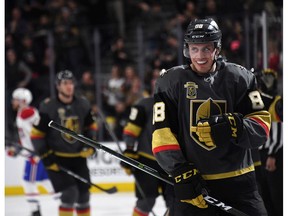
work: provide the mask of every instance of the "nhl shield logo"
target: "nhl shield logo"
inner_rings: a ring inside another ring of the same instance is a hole
[[[184,88],[186,88],[186,95],[187,99],[195,99],[197,96],[197,91],[198,85],[195,84],[197,83],[191,82],[186,82],[186,85],[185,83]]]

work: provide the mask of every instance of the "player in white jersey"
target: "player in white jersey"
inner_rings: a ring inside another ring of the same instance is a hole
[[[13,91],[12,96],[12,105],[13,109],[17,110],[16,125],[18,130],[19,140],[20,145],[24,147],[21,151],[20,154],[26,158],[25,165],[23,180],[23,186],[26,197],[30,207],[31,215],[34,216],[41,216],[39,202],[37,195],[39,195],[38,185],[40,184],[42,186],[46,189],[48,193],[53,193],[53,188],[46,172],[45,168],[40,160],[38,156],[33,155],[29,152],[24,149],[34,150],[30,137],[30,132],[33,124],[37,124],[39,120],[39,115],[38,111],[35,107],[29,106],[32,100],[32,96],[31,92],[27,89],[23,88],[18,88]]]

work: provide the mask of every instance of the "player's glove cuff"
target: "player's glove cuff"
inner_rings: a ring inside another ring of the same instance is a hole
[[[190,198],[194,198],[201,194],[202,194],[202,189],[204,185],[204,181],[198,171],[193,164],[189,163],[185,163],[179,167],[171,173],[175,183],[174,187],[175,189],[175,195],[181,200],[189,199]]]
[[[57,162],[54,161],[56,161],[56,157],[53,152],[53,151],[50,150],[50,151],[42,155],[41,155],[40,159],[41,159],[45,167],[48,167],[53,164]]]
[[[96,152],[94,148],[85,148],[80,152],[80,156],[84,158],[92,157],[95,153]]]
[[[139,159],[139,155],[136,151],[128,149],[126,149],[123,153],[124,156],[131,158],[135,160]],[[135,170],[132,166],[122,161],[121,160],[120,165],[124,170],[127,175],[131,175]]]
[[[196,206],[200,208],[206,208],[208,207],[205,200],[204,199],[202,193],[203,188],[205,187],[205,183],[198,171],[194,166],[194,165],[190,163],[187,163],[182,165],[172,172],[172,178],[173,176],[175,182],[174,189],[176,198],[182,202],[185,202]]]
[[[55,163],[52,164],[46,167],[46,169],[57,172],[61,171],[60,170],[59,166]]]

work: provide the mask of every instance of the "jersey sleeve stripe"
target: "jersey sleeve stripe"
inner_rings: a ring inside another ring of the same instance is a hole
[[[43,132],[39,130],[34,127],[31,129],[31,131],[30,135],[31,139],[39,139],[44,138],[46,133]]]
[[[268,138],[271,124],[271,118],[269,112],[265,111],[259,111],[261,112],[252,113],[251,115],[245,116],[255,121],[260,125],[261,125],[263,129],[264,129],[267,136]]]
[[[167,144],[167,145],[171,144],[175,144],[179,145],[179,144],[175,136],[172,132],[171,129],[166,127],[167,128],[164,128],[158,129],[153,132],[152,137],[153,142],[152,145],[154,147],[158,147]]]
[[[140,129],[142,128],[130,122],[125,126],[123,133],[127,135],[133,136],[134,137],[138,137],[140,134],[142,129]]]
[[[175,150],[180,149],[179,143],[178,142],[175,136],[172,132],[170,128],[162,128],[154,131],[152,135],[153,136],[152,140],[152,149],[154,153],[157,152],[165,150]]]
[[[93,123],[89,126],[89,129],[94,131],[98,131],[98,126],[95,122]]]
[[[174,150],[172,151],[179,150],[180,150],[180,148],[179,144],[175,144],[173,145],[165,145],[153,148],[153,153],[154,155],[159,152],[167,151]]]

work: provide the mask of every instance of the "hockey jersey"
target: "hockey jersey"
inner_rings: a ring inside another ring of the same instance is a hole
[[[18,131],[19,138],[20,140],[20,144],[24,147],[33,151],[35,149],[34,148],[31,141],[30,134],[33,124],[37,124],[39,121],[40,117],[37,109],[33,107],[27,106],[29,107],[20,108],[17,113],[16,122],[17,127]],[[23,150],[24,153],[29,155],[29,153],[27,151]]]
[[[96,122],[95,122],[91,113],[91,109],[88,100],[83,97],[74,97],[73,102],[69,104],[62,103],[58,98],[49,98],[40,104],[39,111],[40,115],[40,119],[39,123],[34,125],[31,132],[31,137],[36,151],[41,155],[44,165],[45,163],[45,157],[52,152],[56,155],[60,157],[79,157],[79,154],[86,145],[78,141],[72,137],[68,135],[57,131],[53,129],[48,127],[48,123],[52,120],[71,130],[75,131],[77,133],[82,133],[90,138],[95,139],[97,128]]]
[[[188,161],[194,163],[202,175],[204,179],[210,180],[227,178],[244,174],[254,170],[250,149],[256,148],[265,143],[269,134],[270,124],[270,114],[264,110],[264,105],[260,94],[257,90],[255,76],[249,71],[243,67],[236,64],[225,62],[217,62],[217,66],[215,72],[202,75],[195,73],[189,65],[178,66],[162,72],[160,77],[157,81],[154,97],[154,114],[153,121],[154,125],[152,142],[153,148],[153,152],[156,157],[158,162],[166,172],[171,173],[177,166]],[[243,114],[244,118],[243,120],[244,128],[242,136],[239,138],[236,144],[228,143],[218,146],[210,148],[200,141],[196,133],[190,131],[191,126],[195,126],[199,120],[207,118],[212,115],[219,115],[231,112],[237,112]]]
[[[153,97],[146,97],[148,98],[143,98],[138,101],[131,109],[128,122],[124,128],[123,132],[124,138],[124,142],[126,136],[132,142],[126,141],[126,145],[132,145],[127,147],[131,149],[137,145],[137,149],[138,154],[151,159],[155,160],[152,151],[152,128],[153,106],[154,101]]]

